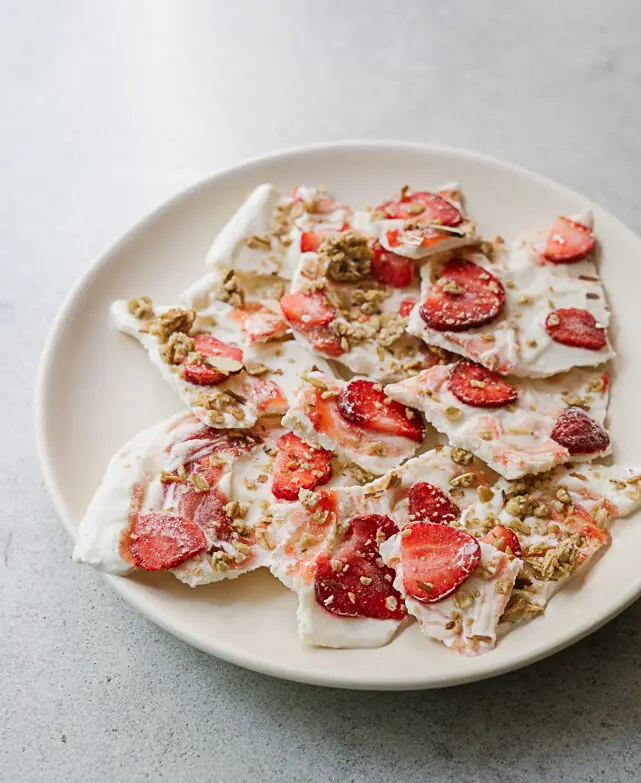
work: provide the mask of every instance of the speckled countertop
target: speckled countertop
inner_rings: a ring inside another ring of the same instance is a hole
[[[535,169],[589,195],[641,231],[639,128],[641,89],[641,4],[601,0],[520,1],[349,1],[100,0],[90,3],[3,0],[0,30],[0,280],[0,433],[0,779],[16,781],[331,781],[636,781],[641,779],[641,603],[593,636],[543,663],[495,680],[438,692],[391,694],[337,692],[276,681],[213,659],[164,633],[115,597],[94,572],[72,565],[70,541],[57,520],[41,479],[33,439],[31,395],[38,356],[51,319],[72,282],[103,249],[140,217],[175,192],[216,169],[278,147],[344,137],[408,138],[473,148]]]

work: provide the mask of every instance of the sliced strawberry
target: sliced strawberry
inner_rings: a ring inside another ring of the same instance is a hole
[[[551,438],[568,450],[571,455],[585,455],[603,452],[607,449],[610,443],[610,438],[606,430],[589,416],[582,409],[575,407],[569,407],[560,414],[551,433]]]
[[[416,304],[418,300],[414,297],[408,297],[401,302],[399,309],[399,314],[403,317],[408,317],[411,311]]]
[[[207,539],[201,528],[185,517],[166,511],[156,511],[139,516],[129,532],[129,550],[135,565],[149,571],[158,571],[174,567],[207,549]]]
[[[567,308],[554,311],[547,316],[545,324],[546,331],[554,341],[565,345],[592,350],[600,350],[607,345],[606,329],[597,324],[596,320],[590,312],[584,309],[574,308]]]
[[[341,616],[401,620],[406,612],[402,597],[393,587],[394,571],[380,562],[379,545],[398,531],[397,526],[389,517],[378,515],[357,516],[351,520],[339,546],[330,554],[324,552],[319,555],[316,561],[315,586],[316,600],[326,611]]]
[[[240,348],[228,344],[208,334],[196,334],[194,338],[196,352],[200,353],[203,359],[212,356],[227,357],[242,362],[244,354]],[[183,377],[189,382],[200,385],[216,385],[227,379],[228,375],[204,363],[199,364],[186,362],[183,365]]]
[[[243,308],[236,308],[229,313],[229,317],[240,324],[242,330],[250,343],[264,341],[281,337],[288,331],[289,327],[283,318],[272,310],[258,302],[247,302]]]
[[[408,497],[410,518],[416,521],[426,521],[439,524],[449,524],[457,520],[460,516],[460,511],[456,504],[439,488],[427,482],[417,482],[410,487]]]
[[[422,318],[431,328],[442,331],[459,331],[483,325],[494,319],[504,307],[506,295],[503,285],[498,279],[476,264],[465,259],[452,259],[444,268],[441,276],[431,289],[425,302],[421,305],[420,312]]]
[[[339,338],[329,332],[326,327],[336,318],[336,313],[326,295],[321,290],[309,293],[297,292],[284,295],[280,301],[281,309],[292,329],[304,335],[317,350],[333,357],[340,356],[344,351]]]
[[[460,211],[452,204],[437,194],[429,192],[418,192],[404,195],[401,200],[386,202],[376,207],[376,211],[384,212],[388,218],[397,218],[417,220],[427,223],[431,223],[449,226],[458,226],[463,220]]]
[[[273,472],[272,493],[276,498],[294,501],[298,499],[298,495],[301,488],[312,490],[318,486],[327,483],[332,474],[330,453],[323,449],[313,449],[293,433],[286,433],[280,437],[276,445],[277,451]]]
[[[354,380],[342,389],[337,398],[337,407],[343,419],[367,429],[386,434],[406,437],[418,443],[422,442],[425,436],[425,427],[421,414],[417,411],[387,397],[382,387],[369,380]]]
[[[518,537],[515,532],[508,528],[498,525],[491,530],[482,540],[485,543],[489,544],[502,551],[510,553],[519,558],[523,558],[523,554]]]
[[[317,252],[325,238],[329,236],[333,236],[340,233],[332,229],[316,229],[318,230],[307,232],[302,232],[300,240],[300,248],[301,252]]]
[[[480,561],[481,556],[480,545],[476,539],[463,531],[445,525],[428,522],[415,522],[405,527],[401,534],[401,558],[403,573],[403,584],[407,594],[418,600],[428,603],[439,601],[450,595],[474,572]]]
[[[571,220],[565,217],[559,217],[553,225],[547,239],[543,255],[546,259],[555,263],[572,263],[582,260],[591,253],[595,246],[595,239],[589,227]]]
[[[371,262],[372,274],[377,280],[387,285],[397,288],[404,288],[408,286],[412,283],[415,271],[413,261],[406,257],[387,251],[376,239],[372,245],[373,256]]]
[[[337,316],[325,294],[321,291],[306,293],[300,291],[284,295],[279,302],[285,317],[296,330],[303,331],[311,327],[320,327],[327,326]]]
[[[450,389],[455,397],[465,404],[477,407],[497,407],[504,406],[513,402],[517,399],[518,393],[516,389],[501,378],[498,374],[470,361],[462,360],[452,366],[448,380]]]

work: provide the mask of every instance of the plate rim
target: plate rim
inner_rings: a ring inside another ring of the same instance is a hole
[[[59,306],[45,338],[37,368],[34,398],[34,417],[36,448],[41,472],[56,513],[71,538],[76,538],[73,517],[54,478],[52,448],[46,437],[47,403],[44,391],[53,368],[53,358],[59,333],[72,306],[95,276],[128,244],[147,231],[168,212],[217,181],[241,171],[286,157],[293,158],[324,151],[375,148],[387,151],[414,150],[418,153],[428,152],[480,161],[534,181],[569,198],[587,200],[595,208],[607,214],[618,230],[627,234],[631,240],[641,244],[641,238],[621,220],[592,199],[550,178],[521,166],[485,153],[441,144],[390,139],[345,139],[312,144],[291,146],[255,156],[216,170],[166,199],[137,221],[93,261],[73,284]],[[279,663],[269,662],[225,644],[224,640],[215,646],[205,643],[190,633],[174,626],[164,618],[163,613],[145,604],[126,578],[98,572],[107,584],[132,607],[161,628],[190,645],[218,658],[253,671],[294,682],[343,689],[381,691],[425,690],[452,686],[492,678],[524,667],[553,655],[591,634],[629,607],[641,594],[641,582],[624,593],[611,610],[574,630],[554,645],[535,652],[526,650],[512,659],[482,672],[476,671],[471,658],[469,672],[426,680],[419,678],[405,684],[389,680],[375,681],[371,679],[354,680],[352,675],[344,677],[339,670],[331,677],[293,670]]]

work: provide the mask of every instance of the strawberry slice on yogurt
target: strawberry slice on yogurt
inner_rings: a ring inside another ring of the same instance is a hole
[[[615,356],[606,336],[610,317],[604,292],[593,257],[592,214],[588,212],[570,218],[561,218],[550,228],[528,234],[515,240],[508,248],[500,237],[485,245],[483,254],[464,249],[435,274],[428,266],[422,268],[422,302],[409,315],[408,332],[422,339],[429,345],[451,350],[494,371],[526,377],[546,377],[578,367],[600,365]],[[489,289],[479,291],[480,273],[475,285],[466,270],[471,270],[470,262],[497,280],[499,287],[492,296]],[[444,272],[455,264],[454,275]],[[464,262],[463,277],[458,266]]]
[[[298,437],[292,433],[286,433],[279,438],[276,444],[277,455],[274,466],[274,472],[272,484],[272,492],[275,497],[280,499],[294,501],[298,499],[300,489],[313,490],[318,486],[326,484],[332,475],[331,454],[323,448],[313,448]]]
[[[259,417],[284,414],[302,386],[300,373],[315,364],[331,375],[331,368],[319,359],[313,360],[297,341],[245,342],[241,327],[234,315],[235,309],[223,303],[208,306],[202,310],[180,307],[156,307],[146,296],[136,299],[116,301],[111,308],[112,319],[118,329],[136,338],[146,350],[152,363],[184,403],[208,426],[225,429],[252,427]]]
[[[559,217],[555,222],[546,240],[543,255],[546,260],[556,263],[575,263],[584,259],[594,250],[596,242],[591,229],[591,225],[564,217]]]
[[[408,613],[417,619],[422,633],[464,655],[473,656],[488,652],[495,646],[499,621],[506,607],[522,565],[521,561],[455,528],[426,522],[418,522],[406,527],[381,545],[381,555],[384,562],[395,571],[394,585],[404,598]]]
[[[329,378],[316,370],[304,375],[305,384],[296,401],[283,419],[283,425],[309,443],[318,445],[361,466],[365,470],[377,475],[383,474],[412,456],[424,438],[425,428],[421,415],[407,406],[394,404],[384,393],[382,387],[367,380],[356,379],[348,383]]]
[[[611,452],[610,438],[603,426],[606,414],[609,392],[609,373],[579,369],[551,378],[538,379],[504,378],[465,359],[448,366],[436,365],[403,382],[385,386],[386,395],[397,401],[420,410],[428,422],[448,437],[450,444],[470,451],[504,477],[515,479],[527,474],[542,473],[557,465],[575,460],[588,461]]]
[[[267,420],[250,430],[226,431],[207,427],[190,413],[181,413],[138,434],[113,457],[79,527],[73,559],[113,574],[127,575],[137,568],[150,571],[169,570],[180,580],[192,586],[233,578],[269,563],[271,550],[265,544],[262,506],[274,503],[268,482],[274,460],[270,455],[283,431],[277,420]]]

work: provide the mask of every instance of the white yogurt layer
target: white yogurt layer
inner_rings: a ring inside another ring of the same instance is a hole
[[[576,370],[551,378],[529,380],[516,378],[507,379],[518,392],[518,399],[508,406],[489,408],[476,407],[461,402],[452,392],[448,383],[452,366],[437,365],[405,381],[384,387],[386,394],[393,399],[420,410],[431,424],[447,436],[450,444],[470,451],[503,476],[511,480],[530,473],[544,472],[559,464],[578,460],[567,449],[552,439],[551,434],[558,417],[567,407],[580,405],[590,417],[600,424],[605,421],[609,392],[609,373],[586,370]],[[586,456],[587,461],[611,452],[610,446],[605,451]]]
[[[286,271],[283,265],[284,258],[282,245],[272,234],[274,216],[277,206],[284,201],[282,195],[269,184],[262,184],[256,188],[234,214],[216,237],[206,256],[206,266],[215,269],[221,266],[231,268],[244,275],[282,276]],[[259,239],[252,242],[252,236]]]
[[[376,647],[387,643],[404,621],[341,617],[327,611],[315,601],[315,560],[321,552],[328,552],[340,539],[340,531],[353,517],[374,514],[390,517],[400,529],[410,521],[407,499],[409,488],[418,481],[428,481],[445,493],[462,510],[474,503],[477,497],[476,486],[488,482],[476,461],[462,465],[453,460],[452,456],[462,457],[446,447],[440,447],[407,462],[399,468],[367,485],[339,488],[329,492],[324,487],[314,493],[302,493],[302,502],[280,504],[271,508],[269,533],[276,545],[272,555],[271,573],[300,596],[297,615],[299,634],[302,640],[310,645],[332,647]],[[474,480],[460,485],[458,477],[473,474]],[[319,512],[323,500],[328,508]]]
[[[604,292],[594,260],[590,257],[575,263],[553,263],[545,260],[541,253],[545,231],[515,240],[509,249],[495,242],[492,262],[480,253],[472,254],[464,250],[460,255],[487,269],[504,284],[506,292],[506,302],[502,313],[489,324],[464,331],[441,331],[430,328],[421,317],[418,304],[409,315],[408,332],[422,339],[428,344],[451,350],[503,374],[513,374],[526,377],[545,377],[577,367],[603,364],[615,355],[609,344],[597,351],[562,344],[553,340],[545,330],[545,321],[550,312],[561,309],[575,308],[589,311],[601,326],[608,327],[610,317]],[[423,267],[422,302],[432,284],[430,269]],[[587,213],[571,218],[576,222],[592,227],[592,214]]]
[[[114,455],[80,525],[73,555],[74,560],[113,574],[124,575],[135,569],[128,557],[125,542],[127,532],[140,514],[162,510],[183,511],[182,496],[195,490],[190,478],[192,466],[204,460],[214,460],[218,469],[215,482],[210,472],[209,491],[198,490],[193,521],[201,527],[207,538],[208,551],[194,557],[171,570],[177,578],[193,586],[235,577],[268,563],[270,556],[259,531],[266,512],[276,501],[271,493],[271,478],[273,459],[268,453],[283,431],[278,422],[267,420],[246,434],[251,440],[229,438],[226,433],[206,427],[190,413],[181,413],[138,434]],[[221,538],[214,523],[223,505],[238,500],[245,512],[239,535],[225,535]],[[163,476],[179,473],[181,467],[186,468],[186,479],[168,482]]]
[[[309,443],[319,445],[331,452],[356,464],[373,474],[380,475],[396,467],[413,455],[420,445],[406,437],[385,434],[365,428],[344,419],[337,408],[336,397],[348,384],[315,371],[308,373],[301,379],[304,385],[283,419],[283,425]]]
[[[485,535],[497,525],[509,528],[517,535],[524,557],[524,568],[510,601],[504,620],[510,622],[528,620],[540,614],[549,599],[579,568],[583,568],[600,549],[610,544],[609,521],[628,515],[641,506],[641,467],[611,466],[578,464],[558,467],[545,475],[515,482],[502,479],[493,488],[493,496],[484,502],[479,501],[464,512],[457,526],[476,536]]]
[[[243,363],[247,366],[263,365],[268,368],[264,374],[253,376],[243,371],[214,386],[204,386],[191,383],[182,378],[182,366],[169,364],[163,360],[157,338],[146,331],[146,321],[137,318],[130,313],[126,301],[120,300],[113,304],[111,310],[112,320],[118,329],[136,338],[146,349],[152,363],[181,399],[206,425],[223,429],[252,427],[260,416],[284,414],[303,386],[300,374],[315,365],[331,376],[332,372],[328,365],[311,356],[295,341],[260,343],[243,347]],[[223,303],[216,303],[198,313],[196,324],[200,332],[212,334],[222,341],[241,347],[244,342],[240,328],[229,315],[234,310]],[[213,414],[205,405],[207,395],[228,392],[234,394],[233,405],[219,409]],[[155,307],[156,315],[168,311],[169,307]],[[213,325],[208,319],[214,317]]]
[[[437,602],[425,603],[408,596],[405,590],[401,552],[401,535],[395,535],[382,544],[380,548],[382,558],[387,565],[395,569],[394,587],[403,595],[409,613],[418,619],[422,633],[465,655],[476,655],[487,652],[495,646],[499,620],[505,609],[517,577],[521,570],[522,564],[518,558],[512,558],[492,546],[480,542],[481,559],[477,568],[450,597]]]

